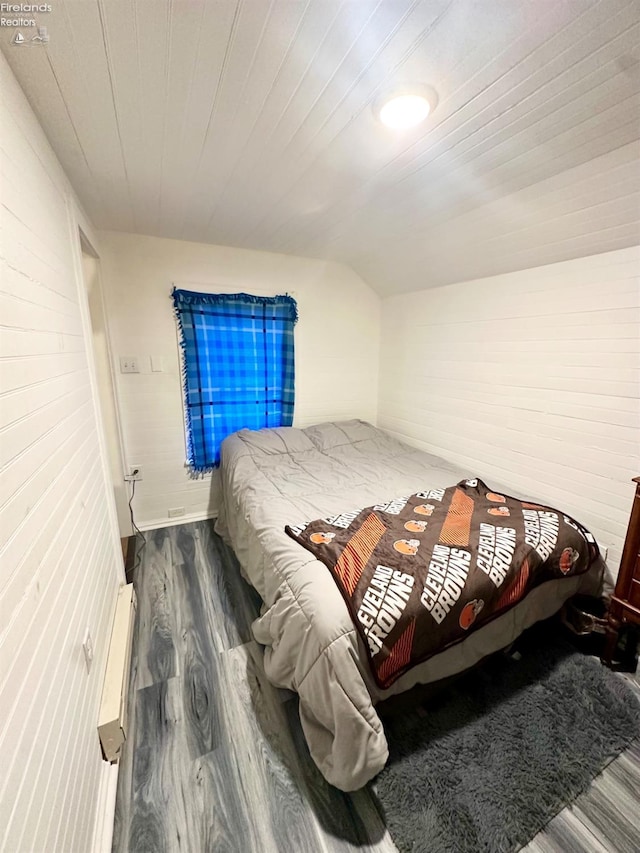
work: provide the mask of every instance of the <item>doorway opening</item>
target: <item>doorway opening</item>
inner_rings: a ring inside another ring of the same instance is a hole
[[[112,371],[112,362],[107,327],[105,305],[100,273],[100,263],[98,257],[80,230],[81,256],[83,277],[88,303],[92,335],[92,343],[102,424],[106,444],[109,467],[125,564],[129,562],[132,530],[128,502],[127,485],[124,480],[123,445]]]

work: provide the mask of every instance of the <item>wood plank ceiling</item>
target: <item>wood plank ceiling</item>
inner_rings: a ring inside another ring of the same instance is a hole
[[[48,46],[11,45],[12,30],[2,28],[2,48],[96,227],[337,260],[350,264],[381,294],[415,290],[619,248],[640,242],[640,172],[638,165],[640,126],[640,4],[633,0],[236,0],[56,0],[51,13],[35,15],[51,34]],[[436,110],[421,128],[398,134],[377,123],[370,104],[391,85],[416,81],[434,86],[440,99]]]

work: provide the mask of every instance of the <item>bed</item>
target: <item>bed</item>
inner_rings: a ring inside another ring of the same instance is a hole
[[[298,692],[301,723],[312,757],[327,781],[344,791],[357,790],[378,773],[387,761],[388,751],[383,727],[375,709],[376,704],[419,683],[427,684],[461,672],[492,653],[506,647],[529,626],[554,614],[574,594],[596,595],[600,593],[604,564],[599,555],[584,574],[543,582],[509,610],[401,675],[391,686],[382,689],[373,677],[362,636],[355,627],[339,588],[327,567],[285,532],[285,527],[386,501],[424,489],[445,489],[477,473],[461,469],[439,458],[406,445],[366,422],[354,420],[321,424],[303,429],[290,427],[255,431],[243,430],[226,438],[221,447],[222,505],[215,529],[235,551],[245,578],[264,600],[260,617],[253,623],[254,638],[265,647],[264,660],[265,671],[272,684]],[[489,485],[498,491],[501,485],[490,480]]]

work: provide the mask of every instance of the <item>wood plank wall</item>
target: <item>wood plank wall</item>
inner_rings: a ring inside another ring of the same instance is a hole
[[[73,221],[77,208],[70,186],[8,65],[0,54],[2,206],[2,266],[0,292],[1,389],[0,410],[0,849],[4,851],[90,851],[103,768],[96,726],[112,617],[121,569],[116,530],[108,496],[82,320],[84,293],[78,288],[79,248]],[[86,670],[81,643],[88,626],[96,653],[90,673]]]
[[[520,493],[539,497],[577,516],[609,550],[609,563],[616,572],[632,500],[631,477],[640,473],[640,248],[636,247],[518,272],[390,298],[383,301],[378,425],[404,440],[469,467],[469,471]]]

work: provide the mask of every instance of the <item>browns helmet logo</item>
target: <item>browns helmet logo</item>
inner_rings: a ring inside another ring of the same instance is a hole
[[[427,527],[428,522],[424,521],[411,519],[404,524],[404,528],[408,531],[414,533],[421,533],[425,531]]]
[[[419,505],[414,508],[414,512],[418,514],[427,516],[431,516],[435,507],[430,504],[423,505]]]
[[[400,553],[406,555],[415,555],[420,544],[419,540],[413,539],[408,540],[404,539],[396,540],[393,545],[394,549]]]
[[[510,515],[509,509],[505,506],[498,507],[493,507],[487,510],[488,514],[495,516],[503,516],[505,517]]]
[[[569,573],[579,558],[579,552],[572,548],[568,547],[562,551],[559,561],[559,567],[561,571],[565,575]]]
[[[491,492],[486,493],[486,498],[490,501],[498,503],[504,503],[506,499],[503,495]]]
[[[467,631],[475,621],[477,616],[484,606],[484,601],[481,599],[474,599],[466,604],[460,614],[459,621],[460,627]]]
[[[310,535],[310,541],[316,544],[330,544],[335,536],[336,534],[333,532],[316,532]]]

